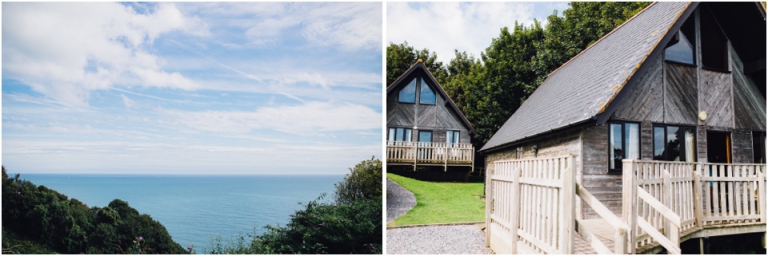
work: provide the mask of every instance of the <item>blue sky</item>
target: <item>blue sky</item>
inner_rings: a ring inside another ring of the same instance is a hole
[[[204,174],[342,174],[361,160],[381,157],[382,109],[382,3],[174,3],[150,4],[85,3],[2,3],[2,163],[11,173],[126,173],[149,174],[163,173]]]
[[[498,37],[502,27],[513,27],[516,21],[530,26],[536,18],[542,25],[546,24],[546,18],[556,10],[561,17],[565,9],[569,8],[568,2],[388,2],[386,6],[387,10],[387,23],[386,36],[387,44],[392,43],[399,44],[406,41],[418,50],[426,48],[436,53],[439,60],[446,64],[454,57],[454,49],[466,52],[477,57],[489,46],[493,38]]]

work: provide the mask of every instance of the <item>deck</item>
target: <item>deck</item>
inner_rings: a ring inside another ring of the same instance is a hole
[[[474,148],[472,144],[464,143],[449,143],[421,142],[387,141],[386,156],[387,165],[406,165],[413,166],[415,171],[417,166],[443,166],[445,171],[451,166],[461,166],[474,167]]]
[[[486,210],[487,242],[496,253],[618,254],[657,253],[664,251],[671,254],[680,254],[680,243],[694,238],[750,233],[766,232],[765,173],[765,164],[720,164],[625,160],[622,187],[622,215],[617,216],[601,203],[576,181],[573,172],[573,159],[569,157],[545,159],[498,161],[492,173],[487,173]],[[580,219],[574,210],[577,199],[583,202],[594,210],[600,218],[594,219]]]

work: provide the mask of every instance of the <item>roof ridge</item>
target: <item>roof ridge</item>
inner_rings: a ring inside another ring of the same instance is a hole
[[[612,34],[616,31],[621,28],[626,24],[657,3],[658,2],[653,2],[647,6],[630,18],[596,41],[583,50],[556,69],[551,72],[546,76],[550,76],[561,69],[561,68],[565,66],[591,48],[601,42],[605,38]]]
[[[387,90],[388,89],[392,86],[406,74],[418,64],[423,62],[418,61],[417,62],[413,64],[404,72],[394,80],[393,81],[390,85],[387,86]],[[419,60],[421,60],[420,58]]]

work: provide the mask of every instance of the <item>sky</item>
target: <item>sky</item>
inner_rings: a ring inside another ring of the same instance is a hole
[[[496,2],[488,3],[470,2],[388,2],[386,6],[387,18],[386,36],[387,44],[391,43],[400,44],[407,41],[409,45],[418,50],[426,48],[431,52],[435,52],[439,60],[446,64],[455,56],[454,50],[465,51],[469,54],[479,58],[481,52],[487,48],[495,37],[499,36],[502,27],[514,27],[515,21],[527,25],[533,24],[534,18],[544,26],[548,17],[556,10],[561,17],[562,12],[569,7],[568,2]]]
[[[382,3],[372,3],[13,3],[3,2],[2,7],[2,165],[11,173],[230,174],[344,174],[357,163],[372,157],[382,158]]]

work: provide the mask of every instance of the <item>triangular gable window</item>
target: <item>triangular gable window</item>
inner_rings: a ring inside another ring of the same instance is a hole
[[[670,42],[665,50],[665,60],[693,65],[695,65],[695,56],[694,51],[696,43],[694,19],[692,14],[684,23],[675,37],[673,41]]]

